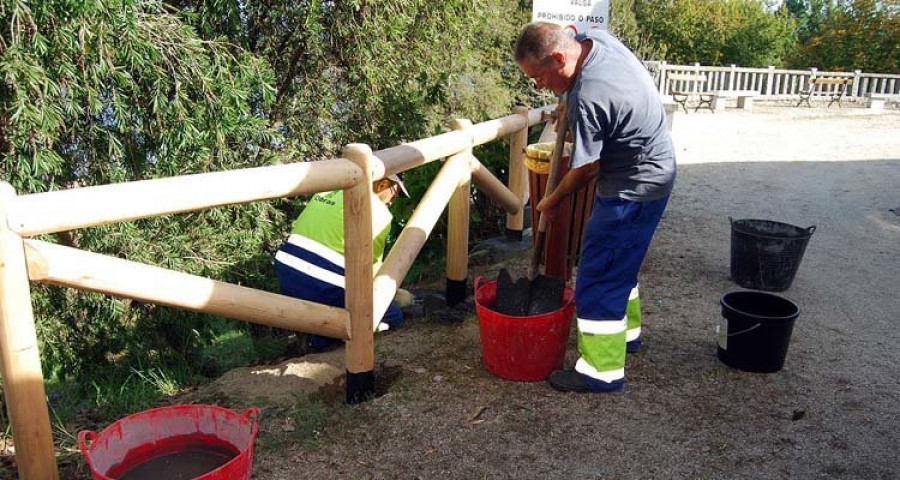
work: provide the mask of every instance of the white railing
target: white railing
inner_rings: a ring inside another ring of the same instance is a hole
[[[704,74],[707,80],[703,90],[750,90],[759,92],[761,97],[773,99],[794,99],[806,86],[810,78],[832,77],[853,79],[852,85],[844,95],[851,97],[865,97],[870,94],[887,95],[900,95],[900,74],[867,73],[857,70],[851,72],[819,71],[816,67],[805,70],[795,70],[777,69],[772,66],[765,68],[750,68],[733,65],[725,67],[703,66],[698,63],[691,65],[676,65],[661,61],[648,61],[644,63],[650,71],[661,94],[668,96],[670,89],[685,87],[669,80],[670,74]],[[692,88],[702,88],[695,84]]]

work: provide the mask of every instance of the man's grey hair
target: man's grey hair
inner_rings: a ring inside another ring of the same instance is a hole
[[[514,58],[517,63],[527,60],[533,65],[545,65],[554,51],[562,51],[566,48],[566,44],[571,38],[565,34],[559,25],[543,22],[533,22],[526,25],[519,34],[514,50]]]

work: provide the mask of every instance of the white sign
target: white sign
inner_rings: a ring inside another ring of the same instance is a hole
[[[609,0],[534,0],[532,21],[553,23],[563,26],[565,30],[573,35],[591,29],[607,29],[609,12]]]

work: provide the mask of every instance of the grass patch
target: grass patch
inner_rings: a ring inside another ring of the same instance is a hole
[[[99,428],[126,415],[165,404],[166,399],[235,367],[251,364],[266,356],[260,354],[278,355],[283,349],[283,339],[277,338],[267,339],[265,344],[254,342],[247,330],[242,328],[225,328],[214,333],[201,353],[187,360],[149,367],[141,366],[99,369],[82,378],[47,382],[47,390],[52,422],[56,438],[63,439],[63,445],[75,443],[75,432],[84,428]]]
[[[257,357],[257,352],[251,337],[245,330],[239,329],[230,329],[215,334],[208,345],[203,351],[203,356],[212,359],[216,364],[218,369],[227,370],[235,367],[249,364],[255,361]]]
[[[86,415],[92,420],[98,422],[115,418],[148,408],[157,404],[164,398],[175,394],[187,385],[193,384],[200,379],[187,365],[172,365],[167,367],[133,368],[126,370],[111,369],[102,376],[96,374],[78,381],[52,382],[48,384],[47,389],[51,407],[57,420],[61,423],[67,424],[81,416]]]

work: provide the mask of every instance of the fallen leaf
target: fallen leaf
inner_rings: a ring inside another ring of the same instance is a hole
[[[470,417],[470,421],[473,421],[473,423],[486,411],[488,407],[487,406],[483,406],[479,408],[478,408],[474,414]]]

